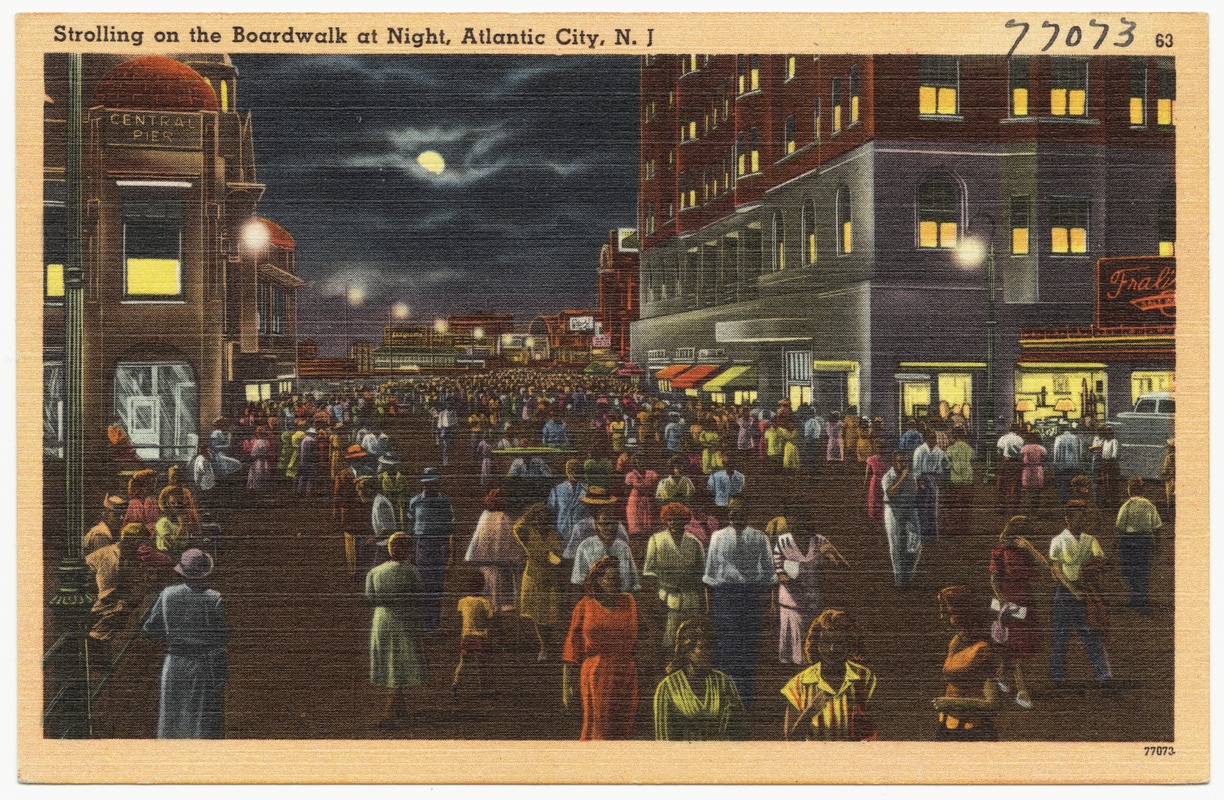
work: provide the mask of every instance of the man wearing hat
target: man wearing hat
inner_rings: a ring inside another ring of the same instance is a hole
[[[101,548],[112,544],[119,530],[126,511],[127,500],[117,495],[113,495],[105,497],[101,518],[86,534],[82,543],[82,555],[87,556]]]
[[[223,479],[236,473],[241,467],[240,462],[227,454],[231,446],[231,437],[228,431],[229,423],[225,418],[219,417],[214,422],[214,429],[210,436],[210,448],[212,452],[215,472],[218,478]]]
[[[565,465],[566,480],[556,485],[550,492],[547,503],[549,510],[555,514],[557,531],[566,546],[563,558],[572,559],[579,540],[574,537],[574,527],[589,514],[589,507],[581,503],[581,499],[588,491],[588,485],[580,480],[582,473],[582,463],[576,459],[569,459]]]
[[[223,701],[227,671],[226,648],[229,636],[229,629],[220,594],[206,587],[205,580],[213,571],[214,563],[210,554],[195,547],[183,552],[175,569],[185,582],[164,589],[150,609],[143,623],[143,633],[165,644],[166,652],[161,678],[157,739],[216,739],[223,737]]]
[[[431,633],[438,629],[443,585],[451,552],[455,516],[451,503],[440,490],[441,473],[435,468],[425,468],[420,481],[423,490],[408,503],[407,515],[412,521],[415,546],[415,564],[420,575],[425,594],[422,603],[422,630]]]
[[[673,650],[675,633],[683,622],[705,612],[705,595],[702,581],[705,565],[705,551],[700,541],[685,529],[691,515],[690,509],[682,503],[668,502],[661,510],[660,517],[666,529],[654,534],[648,543],[642,574],[656,579],[659,597],[667,611],[663,642],[664,654]]]
[[[578,543],[573,553],[574,563],[571,575],[571,583],[583,586],[593,563],[606,556],[613,557],[618,561],[621,591],[632,593],[640,590],[636,565],[629,547],[627,533],[617,519],[615,511],[617,499],[601,487],[591,486],[581,500],[589,509],[593,516],[581,521],[575,529],[575,539]]]
[[[356,483],[359,476],[355,464],[367,457],[367,453],[358,445],[351,445],[345,453],[346,466],[334,480],[332,512],[338,531],[344,535],[346,559],[350,577],[357,577],[357,554],[358,534],[365,528],[364,507],[357,489]]]

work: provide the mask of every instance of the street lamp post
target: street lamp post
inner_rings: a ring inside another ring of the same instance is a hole
[[[996,287],[995,228],[993,218],[983,217],[984,222],[989,231],[984,254],[981,241],[968,236],[962,243],[956,257],[967,267],[976,267],[982,264],[984,255],[986,284],[985,331],[986,335],[985,374],[985,396],[984,456],[984,481],[993,482],[996,475],[996,444],[997,439],[995,383],[995,355],[997,316],[995,303]]]
[[[56,678],[61,687],[44,716],[45,722],[58,721],[58,730],[47,733],[68,738],[88,738],[92,736],[91,688],[87,631],[93,599],[85,589],[87,574],[82,552],[84,459],[83,414],[83,223],[83,157],[82,56],[71,52],[68,56],[68,90],[65,171],[67,194],[67,258],[64,265],[65,393],[65,525],[58,591],[49,601],[59,634],[49,656],[56,656]]]
[[[995,443],[997,439],[994,379],[995,367],[995,342],[997,322],[995,306],[995,289],[996,273],[994,230],[992,222],[986,265],[987,292],[986,313],[986,398],[985,409],[986,419],[985,468],[984,481],[989,482],[995,481]]]

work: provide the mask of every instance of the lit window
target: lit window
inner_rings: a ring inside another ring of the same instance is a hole
[[[815,101],[813,116],[813,141],[818,143],[821,139],[821,102],[818,97]]]
[[[1175,70],[1171,59],[1162,59],[1157,69],[1157,125],[1168,126],[1174,124],[1174,109],[1176,93],[1176,79]]]
[[[850,191],[847,187],[843,186],[838,189],[836,197],[836,202],[838,233],[838,249],[840,254],[848,254],[852,252],[852,215]]]
[[[115,368],[113,386],[114,415],[126,431],[139,457],[146,460],[182,462],[196,453],[199,427],[198,389],[192,367],[185,363],[137,363],[119,363]]]
[[[736,149],[737,169],[737,175],[740,176],[747,174],[747,157],[746,140],[745,136],[741,135],[737,139]]]
[[[731,159],[729,155],[724,153],[722,160],[723,182],[724,192],[730,190],[732,178],[731,173]]]
[[[750,57],[750,67],[749,82],[750,90],[754,91],[760,89],[760,58],[757,54]]]
[[[1132,58],[1130,62],[1130,71],[1129,82],[1130,86],[1129,115],[1130,125],[1137,127],[1146,125],[1147,88],[1147,64],[1145,58]]]
[[[220,95],[221,111],[223,112],[228,112],[230,108],[229,82],[224,80],[220,81],[221,91]]]
[[[832,133],[837,134],[841,129],[842,112],[841,95],[841,78],[834,78],[832,81]]]
[[[678,178],[679,189],[680,209],[684,210],[688,207],[687,202],[688,193],[687,188],[687,173],[681,173]]]
[[[689,188],[688,206],[691,208],[696,205],[697,192],[696,185],[696,181],[694,173],[691,170],[688,174],[687,184]]]
[[[695,120],[689,121],[688,132],[688,138],[691,140],[697,138],[697,124]]]
[[[923,57],[920,62],[919,73],[919,111],[921,115],[934,115],[953,116],[958,113],[959,61],[954,57]]]
[[[858,122],[860,117],[859,100],[859,87],[858,66],[852,66],[850,71],[849,80],[850,112],[850,125],[854,125]]]
[[[45,270],[45,299],[52,302],[60,302],[65,295],[63,278],[64,274],[64,263],[67,259],[67,214],[65,205],[61,202],[49,202],[44,205],[43,231],[44,239],[43,255]]]
[[[1009,82],[1010,114],[1014,117],[1025,117],[1029,115],[1030,74],[1031,61],[1026,58],[1014,58],[1009,60]]]
[[[707,167],[702,173],[702,184],[703,204],[709,202],[710,192],[709,171]]]
[[[1013,255],[1027,255],[1030,251],[1030,232],[1031,228],[1030,211],[1030,200],[1028,196],[1013,196],[1010,203],[1011,225],[1011,251]]]
[[[1171,186],[1166,191],[1162,199],[1157,218],[1158,252],[1160,256],[1171,257],[1175,255],[1176,228],[1176,198]]]
[[[787,117],[784,122],[783,131],[783,146],[784,154],[788,155],[792,154],[796,151],[795,130],[795,119],[793,115]]]
[[[802,251],[803,263],[807,265],[816,263],[816,223],[814,203],[809,199],[804,201],[801,215],[803,247]]]
[[[1085,199],[1061,199],[1053,202],[1051,206],[1051,252],[1057,254],[1083,254],[1088,252],[1087,240],[1089,213],[1089,201]]]
[[[958,193],[955,187],[950,181],[942,179],[928,180],[918,190],[918,244],[920,248],[956,248],[960,214]]]
[[[1051,70],[1051,114],[1055,116],[1085,116],[1087,112],[1086,96],[1088,85],[1088,63],[1086,59],[1057,58],[1052,61]]]
[[[749,164],[751,173],[756,173],[760,171],[759,135],[757,129],[751,129],[749,136]]]
[[[796,74],[796,67],[797,59],[795,55],[788,55],[786,59],[785,76],[785,80],[790,80],[794,78]]]
[[[123,204],[124,232],[125,297],[139,299],[163,299],[180,297],[182,292],[181,269],[181,245],[183,218],[182,204],[175,202],[143,201],[128,201]]]

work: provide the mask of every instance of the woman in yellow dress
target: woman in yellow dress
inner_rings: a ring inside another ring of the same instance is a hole
[[[671,741],[721,741],[743,739],[746,716],[742,700],[734,683],[728,675],[712,668],[712,627],[707,618],[699,617],[683,622],[676,633],[675,655],[667,667],[667,676],[658,684],[654,697],[655,739]]]

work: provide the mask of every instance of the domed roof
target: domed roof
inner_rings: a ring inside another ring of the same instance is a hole
[[[216,94],[206,80],[197,72],[185,64],[163,56],[147,56],[123,62],[111,70],[100,83],[94,95],[92,105],[118,109],[185,112],[198,111],[219,111],[219,105]]]
[[[285,250],[295,250],[295,241],[292,235],[282,227],[276,223],[268,219],[261,217],[256,217],[257,221],[262,224],[267,231],[270,243]]]

